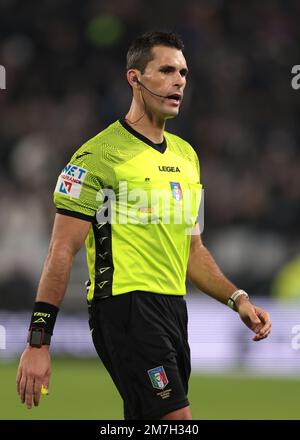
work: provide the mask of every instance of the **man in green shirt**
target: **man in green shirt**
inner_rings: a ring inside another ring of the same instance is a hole
[[[187,142],[165,130],[165,121],[178,115],[183,96],[188,72],[181,39],[174,33],[150,32],[138,38],[131,46],[127,55],[127,80],[132,89],[133,95],[131,106],[125,118],[115,122],[83,145],[73,156],[60,175],[55,190],[54,199],[57,210],[49,251],[41,278],[28,334],[28,344],[21,358],[17,376],[17,387],[22,401],[30,409],[33,401],[38,406],[42,384],[48,387],[50,374],[49,347],[57,313],[65,293],[73,258],[85,240],[89,273],[87,301],[89,310],[89,320],[93,341],[98,354],[111,376],[124,402],[124,418],[129,419],[191,419],[192,415],[187,397],[190,368],[190,353],[187,335],[187,314],[184,296],[186,276],[201,290],[237,311],[245,324],[255,332],[253,340],[258,341],[268,336],[271,325],[269,315],[251,303],[247,294],[238,288],[225,277],[202,242],[197,218],[201,195],[200,170],[198,159],[193,149]]]

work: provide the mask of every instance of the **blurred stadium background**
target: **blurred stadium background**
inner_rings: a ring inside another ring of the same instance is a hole
[[[205,188],[205,227],[203,239],[226,274],[269,310],[273,319],[273,332],[267,340],[254,344],[248,331],[228,309],[188,287],[189,325],[193,364],[193,375],[190,386],[190,397],[195,419],[238,418],[300,418],[300,236],[299,231],[300,209],[300,92],[291,88],[291,66],[300,63],[300,2],[284,0],[242,2],[233,0],[179,1],[156,1],[122,0],[78,2],[67,0],[45,0],[39,3],[19,0],[0,0],[0,64],[6,68],[7,89],[0,91],[0,354],[0,419],[53,418],[82,418],[115,419],[122,418],[121,402],[106,372],[97,360],[89,337],[84,285],[87,275],[84,250],[76,258],[67,295],[60,313],[52,346],[53,374],[50,396],[44,398],[41,407],[30,412],[21,406],[15,392],[15,378],[18,358],[23,350],[33,301],[47,248],[54,214],[52,195],[58,174],[75,149],[110,123],[125,114],[130,101],[130,93],[125,76],[125,55],[131,40],[148,29],[174,29],[182,35],[190,72],[185,100],[180,116],[166,127],[188,140],[199,154],[203,184]]]

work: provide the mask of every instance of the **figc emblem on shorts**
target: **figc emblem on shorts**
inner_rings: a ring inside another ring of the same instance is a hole
[[[163,366],[160,366],[147,371],[150,378],[153,387],[157,389],[164,389],[168,383],[168,380]]]
[[[182,200],[182,192],[181,187],[179,182],[170,182],[170,184],[172,192],[173,198],[177,201]]]

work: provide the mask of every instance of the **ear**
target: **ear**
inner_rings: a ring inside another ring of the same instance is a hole
[[[129,84],[132,88],[139,89],[140,87],[138,83],[139,83],[138,74],[138,70],[136,69],[131,69],[127,71],[127,80]]]

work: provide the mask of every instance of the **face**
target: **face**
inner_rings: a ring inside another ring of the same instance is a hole
[[[140,89],[148,111],[160,118],[165,120],[174,117],[179,113],[179,109],[183,98],[183,94],[186,83],[186,76],[188,71],[185,59],[181,50],[174,48],[162,46],[155,46],[152,50],[153,59],[147,65],[143,74],[137,73],[139,79],[148,89],[160,95],[169,97],[165,98],[156,97],[140,86]]]

